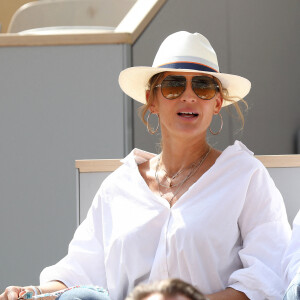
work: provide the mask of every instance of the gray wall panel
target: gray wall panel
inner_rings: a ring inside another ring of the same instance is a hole
[[[0,154],[1,159],[0,202],[0,236],[1,244],[0,267],[0,290],[11,284],[24,285],[38,283],[38,277],[42,268],[56,262],[66,254],[68,245],[76,227],[76,197],[75,160],[87,158],[107,158],[124,156],[124,123],[129,123],[124,118],[124,96],[118,86],[117,80],[120,70],[128,66],[128,61],[124,61],[124,45],[25,47],[0,48],[1,69],[0,74],[0,137],[1,141]]]
[[[300,62],[299,58],[300,46],[300,20],[299,16],[300,2],[293,0],[285,1],[275,0],[262,1],[230,0],[230,25],[229,32],[231,44],[230,51],[230,57],[232,72],[239,71],[252,81],[252,89],[247,100],[250,106],[244,133],[243,140],[257,154],[280,154],[295,153],[295,135],[300,126],[300,110],[298,89],[300,77]]]

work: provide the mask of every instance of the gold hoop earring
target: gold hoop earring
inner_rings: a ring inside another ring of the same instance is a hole
[[[160,123],[159,125],[159,118],[158,114],[155,114],[151,112],[150,111],[147,117],[146,124],[147,122],[147,131],[151,134],[153,135],[154,134],[158,131]],[[149,125],[149,119],[151,114],[152,116],[152,114],[157,116],[158,120],[158,122],[155,130],[153,131],[151,127]]]
[[[222,130],[223,126],[223,119],[221,113],[220,115],[220,111],[218,114],[220,118],[221,123],[220,128],[217,132],[212,131],[210,127],[209,129],[210,133],[214,135],[218,135]]]

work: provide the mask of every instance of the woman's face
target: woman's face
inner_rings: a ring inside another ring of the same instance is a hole
[[[209,128],[213,115],[218,113],[221,109],[223,100],[220,93],[218,91],[211,100],[203,100],[196,95],[192,88],[192,77],[201,75],[211,77],[210,75],[193,72],[189,73],[171,72],[165,72],[162,82],[167,76],[174,75],[178,75],[186,77],[186,89],[180,96],[175,99],[171,100],[166,99],[162,94],[161,87],[156,87],[157,90],[152,104],[150,108],[152,112],[159,115],[161,130],[163,138],[179,136],[198,138],[205,138],[208,127]]]

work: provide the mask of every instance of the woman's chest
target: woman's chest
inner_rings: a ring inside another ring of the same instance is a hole
[[[165,199],[153,196],[148,198],[120,196],[108,200],[104,206],[103,211],[105,212],[103,228],[104,232],[104,241],[106,245],[120,244],[124,245],[137,244],[149,244],[150,247],[158,245],[163,235],[165,241],[171,243],[173,239],[183,241],[188,239],[200,243],[207,240],[218,243],[230,239],[236,239],[239,234],[239,229],[238,224],[241,211],[243,208],[243,199],[236,193],[225,190],[211,195],[206,191],[198,191],[182,197],[171,209],[166,203],[163,203]]]

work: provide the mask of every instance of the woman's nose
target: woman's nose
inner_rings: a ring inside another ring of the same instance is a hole
[[[192,83],[191,81],[187,81],[185,90],[182,94],[180,98],[181,101],[186,102],[195,102],[197,101],[197,97],[195,93],[192,88]]]

